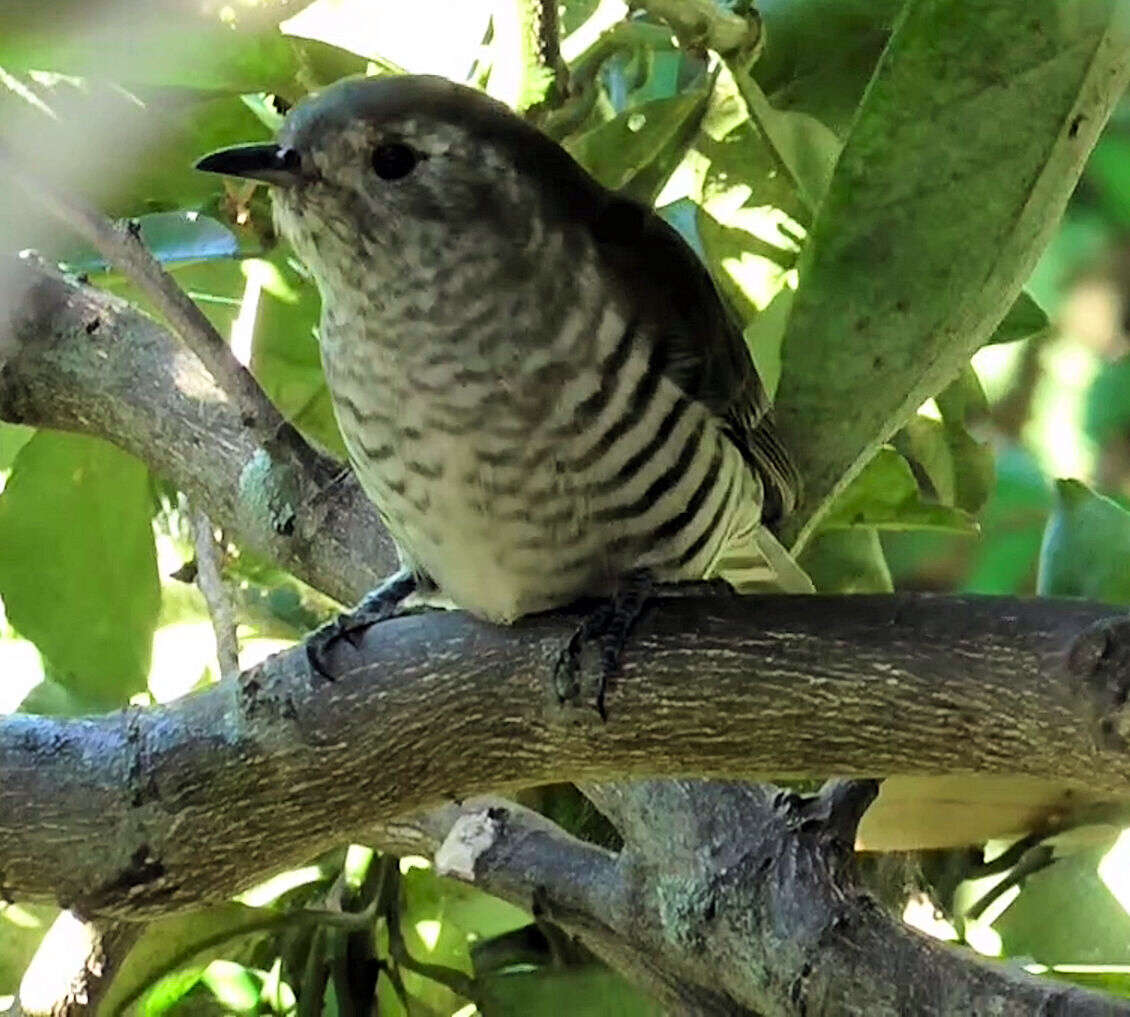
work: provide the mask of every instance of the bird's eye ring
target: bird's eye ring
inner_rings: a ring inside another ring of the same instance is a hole
[[[420,160],[420,155],[408,145],[397,142],[387,142],[378,145],[374,150],[372,156],[372,167],[377,176],[385,180],[397,180],[408,176],[415,168]]]

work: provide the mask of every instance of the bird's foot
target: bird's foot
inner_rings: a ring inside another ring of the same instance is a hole
[[[647,601],[656,587],[649,572],[642,570],[625,575],[614,594],[595,608],[576,629],[557,657],[554,670],[554,687],[560,704],[577,701],[581,694],[582,655],[587,645],[594,644],[599,653],[600,668],[597,680],[595,707],[602,721],[608,719],[605,700],[609,679],[619,673],[623,654],[633,627],[640,616]]]
[[[411,571],[403,571],[395,574],[365,596],[353,611],[339,615],[335,620],[324,625],[309,636],[306,642],[307,659],[313,672],[330,681],[336,678],[329,665],[329,657],[334,644],[343,639],[356,648],[359,644],[359,635],[372,625],[395,616],[404,600],[417,590],[419,584],[416,576]]]

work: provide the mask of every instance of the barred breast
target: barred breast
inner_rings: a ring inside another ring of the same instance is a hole
[[[455,320],[388,308],[402,330],[411,322],[411,341],[390,341],[377,315],[362,317],[339,301],[326,305],[321,340],[327,377],[345,442],[361,483],[381,513],[409,565],[426,573],[454,603],[486,619],[508,622],[523,614],[559,606],[582,595],[607,593],[618,577],[632,568],[647,567],[661,581],[704,578],[736,569],[743,583],[772,576],[751,539],[759,526],[762,484],[712,414],[666,378],[648,334],[630,310],[605,295],[596,266],[575,266],[571,285],[546,306],[533,306],[518,287],[502,311],[511,328],[500,333],[498,292],[491,294],[481,315],[473,297],[464,297]]]

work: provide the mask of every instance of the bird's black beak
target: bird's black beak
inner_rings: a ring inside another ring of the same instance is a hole
[[[239,145],[216,151],[201,158],[195,165],[196,170],[262,181],[277,186],[292,186],[302,178],[302,162],[298,152],[294,149],[269,143]]]

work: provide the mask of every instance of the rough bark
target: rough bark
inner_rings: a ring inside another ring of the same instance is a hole
[[[87,915],[142,916],[224,898],[271,872],[355,836],[374,823],[452,798],[562,780],[597,782],[626,777],[701,775],[752,778],[768,775],[994,773],[1052,778],[1115,794],[1130,791],[1130,762],[1122,736],[1130,650],[1126,623],[1106,620],[1106,607],[1075,602],[888,596],[682,600],[656,604],[642,621],[622,673],[608,693],[609,720],[600,724],[590,703],[562,708],[553,697],[549,664],[576,620],[562,615],[533,618],[507,630],[444,611],[399,619],[371,628],[357,650],[337,643],[334,682],[311,675],[302,646],[279,655],[239,677],[167,706],[76,720],[17,715],[0,720],[0,870],[8,897],[51,896]]]

